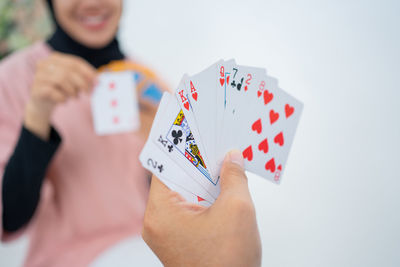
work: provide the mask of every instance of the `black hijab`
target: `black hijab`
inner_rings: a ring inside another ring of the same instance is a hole
[[[47,0],[48,4],[54,23],[55,27],[55,31],[51,37],[47,41],[48,45],[56,51],[64,53],[72,54],[83,58],[96,68],[109,63],[110,61],[117,60],[121,60],[125,58],[125,57],[119,48],[118,40],[115,37],[109,44],[102,48],[96,49],[90,48],[83,45],[77,42],[64,31],[57,21],[54,11],[53,5],[51,0]]]

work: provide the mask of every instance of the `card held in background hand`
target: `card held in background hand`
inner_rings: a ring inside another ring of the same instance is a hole
[[[136,85],[134,79],[133,72],[127,71],[121,72],[103,73],[99,75],[97,85],[94,89],[91,99],[91,105],[94,125],[94,129],[97,135],[105,135],[123,133],[138,130],[140,126],[140,121],[139,112],[136,89]]]

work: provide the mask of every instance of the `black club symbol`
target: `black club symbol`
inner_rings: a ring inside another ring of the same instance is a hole
[[[181,142],[182,142],[182,138],[181,138],[183,134],[181,130],[175,131],[174,129],[172,132],[172,137],[174,137],[174,140],[173,141],[175,145],[176,145]]]
[[[167,147],[169,152],[172,152],[173,150],[173,146],[172,145],[168,145]]]

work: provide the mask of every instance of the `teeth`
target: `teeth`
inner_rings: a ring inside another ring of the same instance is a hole
[[[83,17],[82,20],[84,23],[91,24],[96,24],[100,23],[104,20],[104,16],[85,16],[87,17]]]

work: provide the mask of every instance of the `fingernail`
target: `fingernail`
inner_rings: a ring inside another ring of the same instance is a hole
[[[233,150],[231,150],[228,154],[227,160],[229,160],[229,161],[239,165],[240,167],[244,168],[244,160],[242,154],[239,150],[235,149]]]

